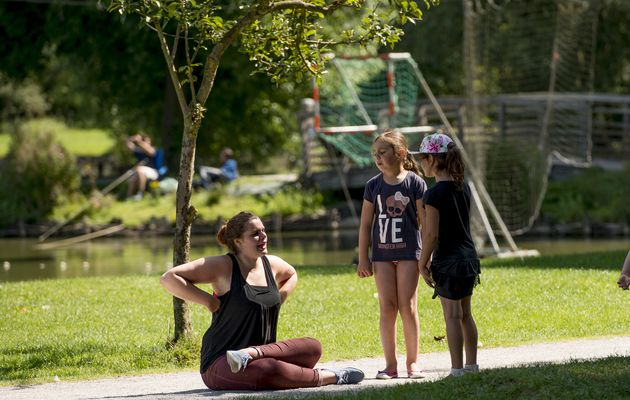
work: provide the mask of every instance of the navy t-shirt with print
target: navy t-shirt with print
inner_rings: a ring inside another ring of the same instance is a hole
[[[415,173],[408,171],[403,181],[398,184],[390,185],[385,182],[382,174],[378,174],[367,182],[364,193],[364,199],[374,204],[375,212],[372,231],[372,261],[385,261],[416,260],[420,259],[421,245],[421,240],[417,218],[417,208],[416,201],[421,200],[427,187],[425,181]]]

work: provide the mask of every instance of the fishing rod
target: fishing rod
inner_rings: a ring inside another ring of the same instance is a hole
[[[87,204],[86,204],[73,214],[65,220],[58,223],[50,229],[39,236],[38,241],[41,243],[68,223],[85,211],[92,205],[89,201]],[[122,183],[128,180],[134,173],[134,169],[139,166],[146,164],[147,160],[146,159],[139,162],[129,169],[123,174],[104,188],[100,193],[101,195],[105,195]]]

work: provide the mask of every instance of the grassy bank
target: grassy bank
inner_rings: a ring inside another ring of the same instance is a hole
[[[242,177],[236,182],[221,188],[210,191],[202,190],[193,192],[191,202],[198,211],[198,217],[195,223],[211,222],[219,219],[224,220],[243,210],[248,210],[264,218],[277,213],[284,216],[304,214],[308,215],[324,211],[323,204],[323,196],[315,191],[302,188],[287,188],[277,191],[273,194],[239,194],[237,185],[255,185],[256,176]],[[154,195],[149,193],[140,201],[132,201],[118,200],[113,196],[102,197],[97,200],[90,201],[91,206],[75,220],[80,220],[89,225],[100,225],[109,223],[114,220],[121,221],[127,228],[141,228],[155,221],[161,221],[170,232],[175,222],[175,211],[176,193],[171,193],[160,195]],[[69,202],[56,208],[52,217],[54,221],[63,221],[72,216],[76,216],[76,212],[85,206],[89,200],[81,199],[77,201]]]
[[[146,277],[94,278],[8,283],[0,283],[0,301],[4,314],[0,324],[0,385],[52,381],[55,376],[67,380],[197,368],[200,338],[210,322],[210,316],[197,306],[192,306],[194,328],[197,336],[174,347],[167,345],[172,329],[172,305],[170,296],[160,287],[157,275]],[[630,328],[625,312],[630,306],[630,297],[614,285],[624,252],[607,252],[529,259],[522,263],[518,260],[484,260],[482,282],[475,294],[474,309],[483,346],[490,347],[598,336],[627,335]],[[378,332],[378,307],[373,280],[358,280],[352,266],[342,265],[336,267],[298,266],[300,280],[298,289],[283,308],[278,339],[311,335],[321,340],[325,349],[322,361],[381,356]],[[438,300],[431,300],[430,288],[420,286],[419,309],[421,325],[420,352],[447,351],[447,343],[433,339],[445,333]]]

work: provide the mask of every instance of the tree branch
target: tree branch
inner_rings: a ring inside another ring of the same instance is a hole
[[[197,98],[200,104],[204,104],[211,91],[219,64],[219,62],[223,54],[227,49],[241,33],[245,29],[249,26],[256,20],[266,14],[270,11],[269,2],[266,1],[261,4],[253,8],[229,30],[225,34],[221,40],[217,42],[208,56],[204,65],[203,78],[197,94]]]
[[[154,26],[158,35],[163,53],[165,59],[167,64],[167,68],[179,103],[182,114],[184,116],[188,115],[189,110],[184,93],[182,87],[178,78],[174,60],[171,55],[167,42],[161,27],[157,23]]]
[[[298,10],[302,9],[312,12],[319,12],[325,14],[330,14],[342,7],[347,6],[347,2],[343,0],[336,0],[328,6],[323,7],[307,3],[300,0],[286,0],[277,2],[264,1],[253,8],[228,31],[225,34],[221,40],[217,42],[208,56],[204,66],[203,79],[197,94],[197,98],[200,104],[204,104],[212,88],[221,57],[227,49],[241,33],[256,20],[273,11],[292,9]]]
[[[173,45],[171,53],[171,57],[173,61],[174,62],[176,61],[175,60],[178,48],[180,32],[181,32],[181,28],[180,24],[177,24],[176,32],[173,41]]]
[[[296,9],[307,10],[313,12],[318,12],[324,14],[331,14],[336,10],[347,5],[345,1],[337,0],[332,3],[328,6],[319,6],[301,1],[302,0],[285,0],[276,2],[271,5],[271,10],[279,10]]]
[[[187,68],[186,73],[188,79],[191,92],[191,102],[192,104],[196,103],[196,93],[193,78],[193,73],[192,62],[190,56],[189,42],[188,33],[188,29],[186,26],[184,29],[184,39],[185,51],[186,61],[189,68]]]

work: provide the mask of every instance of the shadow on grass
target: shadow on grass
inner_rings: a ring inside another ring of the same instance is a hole
[[[56,374],[60,377],[69,376],[97,376],[101,374],[128,374],[132,372],[140,373],[144,370],[151,369],[160,369],[168,365],[180,367],[196,365],[198,358],[199,348],[188,344],[174,346],[166,344],[161,348],[154,348],[134,345],[126,346],[107,345],[85,342],[87,343],[71,343],[55,345],[39,345],[6,347],[2,349],[2,361],[0,365],[0,382],[30,383],[39,379],[51,380]]]
[[[620,270],[626,255],[628,251],[600,251],[583,253],[556,255],[551,255],[536,257],[528,257],[523,259],[517,258],[500,259],[494,258],[482,259],[481,264],[482,268],[497,268],[510,267],[517,268],[521,267],[528,268],[551,268],[582,269],[613,270],[613,271]]]
[[[218,397],[223,395],[227,392],[215,391],[211,391],[207,389],[195,389],[191,390],[176,392],[158,392],[135,395],[108,396],[102,398],[107,399],[155,399],[168,398],[175,397],[185,399],[191,396]]]
[[[472,374],[457,378],[446,378],[438,381],[421,383],[411,383],[375,389],[370,388],[340,394],[307,396],[311,399],[339,400],[344,399],[378,400],[387,399],[511,399],[630,399],[630,357],[611,357],[593,361],[574,361],[564,364],[535,364],[528,367],[508,368],[485,370],[478,374]]]

